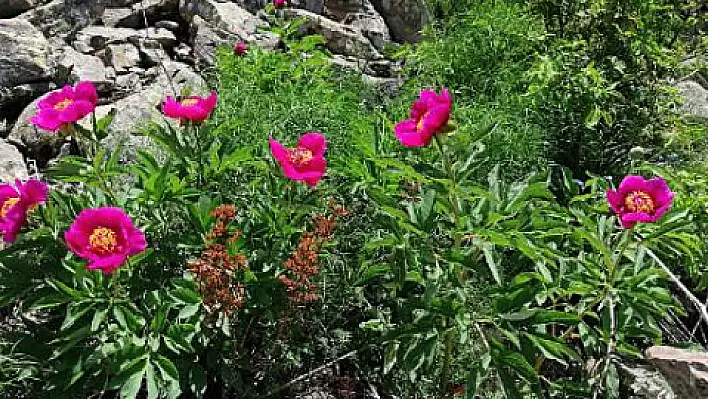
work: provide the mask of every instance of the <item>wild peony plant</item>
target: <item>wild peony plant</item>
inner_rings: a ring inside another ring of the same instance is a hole
[[[415,101],[410,111],[410,119],[398,123],[395,128],[395,135],[404,146],[413,147],[420,147],[427,146],[435,135],[442,132],[447,126],[449,121],[452,110],[452,98],[448,90],[443,88],[438,96],[436,92],[429,90],[421,91],[419,100]]]
[[[17,179],[14,185],[8,184],[0,185],[0,233],[5,243],[11,243],[15,241],[19,233],[27,218],[28,212],[38,205],[47,202],[48,186],[43,182],[36,180],[30,180],[24,183]]]
[[[218,99],[216,93],[212,92],[209,96],[205,97],[195,96],[191,96],[178,101],[169,96],[167,97],[162,105],[162,110],[165,116],[175,119],[179,119],[182,124],[189,122],[197,124],[204,122],[211,114],[216,107]]]
[[[98,100],[98,96],[95,86],[89,82],[80,82],[74,87],[67,85],[63,89],[48,94],[38,102],[38,113],[31,118],[31,122],[38,127],[45,130],[56,131],[69,128],[74,124],[95,110]]]
[[[128,257],[139,254],[145,250],[147,246],[144,234],[135,227],[131,219],[122,209],[114,207],[104,207],[93,209],[86,209],[81,212],[64,236],[68,246],[74,254],[90,261],[86,269],[93,270],[99,270],[106,274],[110,274],[127,261]]]
[[[648,180],[640,176],[627,176],[622,181],[617,190],[609,190],[606,195],[609,205],[619,218],[623,227],[628,228],[632,228],[638,223],[652,223],[657,221],[670,209],[674,194],[669,188],[665,180],[659,177],[653,178]]]
[[[273,138],[269,140],[271,151],[274,157],[281,166],[286,177],[298,181],[303,181],[312,187],[315,187],[323,176],[327,167],[327,163],[324,155],[327,149],[327,143],[325,137],[320,133],[314,133],[310,132],[302,136],[294,149],[289,149],[285,147]]]
[[[247,54],[248,50],[248,43],[244,41],[238,41],[234,46],[234,53],[238,56],[244,56]]]

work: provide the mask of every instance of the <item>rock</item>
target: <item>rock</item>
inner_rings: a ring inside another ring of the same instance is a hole
[[[674,85],[684,99],[684,103],[680,106],[679,111],[684,114],[690,116],[708,120],[708,90],[695,81],[683,81]]]
[[[393,40],[400,42],[416,42],[420,40],[420,31],[431,19],[425,0],[371,0],[373,5],[379,12],[385,21],[391,33]]]
[[[360,29],[339,23],[305,10],[295,9],[286,9],[284,14],[290,19],[302,17],[310,21],[302,27],[309,34],[319,34],[324,36],[327,48],[333,52],[339,54],[351,56],[356,56],[370,60],[377,59],[382,59],[383,57],[366,37],[365,37]]]
[[[163,20],[155,23],[155,27],[158,28],[166,29],[173,32],[179,30],[181,25],[177,22],[168,20]]]
[[[205,21],[215,27],[237,36],[243,40],[247,39],[249,35],[253,34],[260,28],[267,27],[266,23],[235,3],[224,3],[213,0],[182,0],[180,3],[180,13],[187,21],[191,21],[195,16],[199,16]]]
[[[142,39],[138,41],[138,47],[140,55],[142,62],[142,64],[148,67],[158,66],[160,62],[164,62],[170,59],[169,55],[164,51],[162,45],[158,41],[150,39]]]
[[[177,39],[175,35],[170,30],[162,28],[147,28],[139,31],[143,38],[156,41],[166,48],[170,48],[174,47],[177,43]],[[133,39],[133,43],[136,43],[135,39]]]
[[[49,43],[40,31],[35,28],[28,22],[22,19],[0,20],[0,86],[9,87],[31,82],[51,79],[51,69],[49,63]]]
[[[11,18],[16,16],[39,5],[39,0],[0,0],[0,18]]]
[[[27,83],[12,87],[0,87],[0,118],[13,118],[20,114],[23,109],[36,98],[47,92],[56,88],[56,85],[52,82],[37,82],[35,83]],[[0,137],[5,137],[9,131],[10,126],[5,126],[5,133],[0,132]]]
[[[168,60],[165,65],[170,78],[161,72],[161,68],[156,67],[151,71],[158,76],[153,83],[138,92],[111,104],[98,107],[96,111],[98,118],[102,117],[115,108],[117,113],[109,129],[109,136],[105,139],[104,143],[108,148],[115,149],[119,143],[124,143],[125,156],[128,160],[134,159],[137,149],[154,148],[154,145],[149,138],[137,135],[140,128],[152,121],[164,124],[164,118],[158,110],[158,106],[168,94],[174,96],[172,92],[172,84],[179,93],[185,88],[201,95],[207,95],[207,86],[204,80],[186,65]]]
[[[38,28],[48,37],[58,37],[65,38],[74,32],[90,25],[98,21],[102,15],[106,5],[110,0],[53,0],[48,3],[28,11],[20,15],[19,18],[25,19]]]
[[[106,8],[101,18],[105,26],[110,27],[116,27],[137,28],[144,27],[144,23],[140,15],[134,12],[133,8],[121,7],[116,8]]]
[[[677,399],[668,383],[661,373],[649,365],[641,364],[633,364],[619,363],[622,384],[625,388],[627,392],[625,394],[628,399]]]
[[[0,182],[11,182],[17,179],[25,180],[29,178],[26,164],[25,164],[23,156],[17,148],[8,143],[3,140],[0,140]]]
[[[141,58],[138,50],[134,45],[127,43],[122,44],[108,45],[106,49],[106,59],[109,63],[115,69],[117,74],[120,74],[129,72],[140,64]]]
[[[364,36],[368,38],[377,49],[382,50],[391,40],[388,26],[383,18],[376,10],[369,0],[360,0],[356,1],[346,0],[325,0],[321,10],[318,4],[314,6],[311,12],[322,13],[326,16],[338,22],[360,29]]]
[[[141,36],[139,31],[127,28],[115,28],[99,26],[90,26],[79,31],[73,44],[75,48],[82,50],[82,47],[91,49],[91,51],[96,51],[104,49],[110,44],[122,44],[127,43],[132,39],[138,40]]]
[[[329,59],[333,64],[343,68],[354,70],[366,75],[383,78],[390,78],[396,76],[400,70],[400,65],[385,59],[373,60],[363,60],[351,56],[347,57],[342,55],[336,55]]]
[[[645,353],[646,360],[657,368],[663,375],[678,398],[708,398],[708,353],[663,346],[655,346],[649,348]]]
[[[99,58],[95,56],[80,53],[68,45],[58,49],[57,63],[61,73],[65,73],[70,81],[74,82],[83,81],[89,81],[95,84],[99,92],[106,92],[110,90],[114,83],[110,73],[104,65],[103,61]]]

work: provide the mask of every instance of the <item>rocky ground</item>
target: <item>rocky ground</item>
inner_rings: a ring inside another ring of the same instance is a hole
[[[275,49],[281,46],[280,37],[268,31],[273,17],[264,12],[267,0],[35,0],[0,0],[0,180],[26,176],[66,151],[66,143],[50,133],[35,128],[27,121],[35,111],[35,102],[48,91],[82,80],[94,82],[100,91],[101,105],[97,111],[99,117],[115,107],[117,112],[108,141],[126,141],[130,147],[145,145],[144,138],[133,135],[141,123],[158,116],[156,106],[163,97],[186,87],[198,92],[207,90],[202,73],[213,66],[216,48],[243,40],[265,49]],[[285,9],[277,12],[281,18],[305,17],[309,22],[302,29],[323,35],[337,65],[361,70],[371,82],[385,82],[395,74],[396,64],[386,58],[384,48],[392,44],[417,40],[420,29],[429,19],[422,0],[295,0]]]

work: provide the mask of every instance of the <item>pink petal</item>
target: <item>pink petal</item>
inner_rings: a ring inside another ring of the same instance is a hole
[[[162,111],[165,116],[175,119],[178,119],[182,118],[181,105],[172,98],[168,96],[162,105]]]
[[[326,151],[327,145],[326,138],[321,133],[315,132],[310,132],[303,135],[300,139],[298,143],[298,147],[305,148],[312,152],[313,157],[321,157]]]
[[[289,150],[281,144],[276,140],[271,137],[269,140],[270,149],[275,159],[281,163],[289,159]]]
[[[428,113],[424,116],[421,131],[425,132],[428,135],[432,135],[439,132],[442,128],[446,126],[448,122],[450,114],[450,109],[446,106],[436,106],[428,111]]]
[[[98,95],[95,86],[90,82],[86,81],[82,81],[76,85],[75,90],[76,100],[79,101],[79,100],[86,101],[95,106],[98,102]]]
[[[404,146],[411,147],[422,147],[428,145],[432,136],[425,135],[417,130],[417,123],[413,120],[406,120],[396,125],[395,130],[395,135]]]
[[[113,272],[123,264],[126,262],[127,258],[125,254],[115,254],[96,259],[89,263],[86,267],[89,270],[99,270],[103,272],[103,274],[109,274]]]
[[[618,188],[618,192],[622,197],[626,197],[626,195],[635,191],[648,191],[647,181],[641,176],[630,175],[625,177],[620,184]]]
[[[614,190],[608,190],[606,194],[606,198],[610,207],[616,214],[620,214],[624,205],[624,198],[621,196]]]

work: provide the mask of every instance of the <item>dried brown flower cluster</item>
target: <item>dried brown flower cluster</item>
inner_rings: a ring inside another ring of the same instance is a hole
[[[211,214],[217,220],[211,231],[207,235],[207,239],[212,242],[206,243],[199,259],[190,264],[189,268],[195,276],[195,280],[199,285],[202,300],[207,310],[212,314],[221,312],[228,316],[232,314],[234,310],[242,307],[245,294],[244,286],[238,283],[237,272],[247,268],[246,257],[242,254],[230,254],[229,245],[237,241],[241,236],[241,232],[230,228],[232,223],[236,216],[236,208],[232,205],[221,205],[213,210]]]
[[[332,211],[329,216],[318,215],[314,218],[312,231],[306,231],[300,239],[297,250],[285,261],[284,265],[286,272],[278,277],[280,281],[287,289],[288,295],[293,303],[302,303],[315,301],[318,297],[317,292],[317,286],[311,279],[319,273],[319,255],[323,244],[332,239],[336,228],[336,223],[338,218],[347,214],[346,208],[334,204],[334,199],[330,199],[330,207]]]

